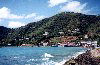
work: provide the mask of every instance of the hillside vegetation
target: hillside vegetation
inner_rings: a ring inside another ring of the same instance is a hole
[[[0,43],[2,44],[6,44],[11,43],[13,45],[18,45],[23,43],[27,43],[37,45],[42,41],[46,39],[49,39],[54,37],[58,37],[62,35],[69,36],[75,36],[82,37],[86,34],[90,35],[89,36],[89,39],[92,40],[97,40],[100,44],[100,16],[94,15],[87,15],[79,13],[67,12],[61,12],[63,13],[59,13],[51,17],[47,18],[44,19],[39,21],[30,23],[25,26],[14,29],[9,30],[8,28],[1,29],[4,27],[0,27]],[[46,35],[42,35],[46,32],[48,32],[48,35],[44,36]],[[60,34],[60,32],[63,32],[63,34]],[[4,32],[1,32],[2,31]]]

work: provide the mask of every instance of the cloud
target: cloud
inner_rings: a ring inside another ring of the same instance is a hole
[[[11,10],[5,7],[1,7],[3,8],[0,8],[0,19],[18,19],[23,18],[23,16],[19,16],[11,13]]]
[[[87,10],[85,9],[87,5],[87,3],[82,4],[78,1],[73,1],[66,3],[66,5],[64,5],[61,9],[61,11],[66,11],[73,12],[78,13],[76,12],[81,13],[86,13],[90,11],[91,10]]]
[[[27,18],[31,18],[36,17],[36,13],[32,13],[26,16],[24,17]]]
[[[26,19],[32,18],[32,21],[35,22],[43,19],[47,17],[46,16],[40,15],[39,15],[36,13],[32,13],[24,17]]]
[[[14,21],[9,21],[8,26],[10,28],[17,28],[23,26],[25,26],[27,23],[28,22],[24,23],[26,22]],[[33,20],[33,22],[41,20],[46,17],[44,16],[36,16],[38,15],[34,16]],[[31,16],[31,14],[29,17],[29,15],[24,18],[30,18]],[[32,16],[32,17],[33,17],[33,16]]]
[[[60,4],[71,1],[72,0],[49,0],[48,3],[49,3],[49,7],[53,7]]]
[[[25,19],[34,18],[36,20],[37,19],[39,19],[42,18],[40,19],[45,18],[41,15],[39,15],[36,13],[26,14],[28,15],[24,14],[26,15],[18,15],[11,13],[11,10],[6,7],[2,7],[1,9],[0,7],[0,21],[4,19],[11,19],[9,20],[14,19]]]
[[[33,21],[38,21],[43,19],[47,17],[45,16],[36,16]]]
[[[25,23],[23,23],[16,21],[9,21],[8,27],[11,28],[17,28],[23,26],[25,26]]]
[[[26,22],[14,21],[9,21],[8,26],[10,28],[17,28],[23,26],[25,26],[27,23],[28,22],[24,23]],[[33,18],[33,22],[41,20],[42,19],[46,17],[44,16],[35,16],[35,18]],[[26,18],[30,18],[31,16],[32,15],[28,16],[30,15],[26,16]]]
[[[1,18],[0,21],[1,23]]]
[[[87,14],[88,13],[92,10],[88,9],[86,9],[87,5],[87,3],[82,3],[78,1],[72,0],[50,0],[48,1],[49,5],[47,6],[52,7],[56,6],[60,4],[62,5],[58,7],[60,7],[60,12],[65,11],[72,12],[74,12],[77,13],[75,12]]]
[[[27,19],[28,18],[33,18],[33,21],[38,21],[44,18],[46,18],[46,16],[40,15],[39,15],[36,13],[32,13],[24,17]]]
[[[45,18],[47,16],[40,15],[36,13],[25,14],[23,15],[21,14],[21,15],[17,15],[12,13],[10,9],[6,7],[2,7],[2,8],[0,8],[0,24],[3,24],[4,22],[1,21],[5,21],[6,18],[9,21],[9,23],[8,22],[6,22],[8,25],[9,28],[17,28],[18,27],[24,26],[25,24],[29,23],[29,22],[23,22],[23,23],[22,22],[19,22],[19,21],[27,20],[28,21],[28,20],[32,20],[34,22],[41,20],[41,19]],[[10,21],[10,20],[13,20],[13,21]],[[18,21],[17,20],[18,20]],[[30,22],[31,22],[31,21]]]

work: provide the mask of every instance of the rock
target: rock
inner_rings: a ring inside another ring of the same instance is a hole
[[[100,48],[99,50],[97,49],[93,49],[95,50],[88,51],[90,50],[86,51],[86,53],[81,54],[74,59],[71,59],[64,64],[65,65],[100,65],[100,54],[99,56],[100,52]]]
[[[91,52],[91,56],[94,57],[100,57],[100,48],[96,49],[89,51]]]
[[[77,62],[73,59],[71,59],[64,64],[65,65],[78,65],[78,63],[75,63]]]

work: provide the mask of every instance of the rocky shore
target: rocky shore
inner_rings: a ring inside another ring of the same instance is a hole
[[[65,64],[63,65],[100,65],[100,48],[92,50],[91,51],[89,50],[84,53],[79,55],[78,57],[70,59],[69,61],[65,62]]]

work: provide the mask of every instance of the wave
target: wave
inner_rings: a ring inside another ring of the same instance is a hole
[[[14,56],[16,57],[12,57],[16,59],[20,57]]]
[[[46,62],[44,62],[40,65],[61,65],[57,62],[55,62],[51,60],[50,60]]]
[[[44,55],[45,58],[54,57],[53,55],[46,53]]]
[[[64,60],[60,62],[55,64],[56,65],[64,65],[65,62],[72,58],[76,58],[77,56],[86,52],[86,50],[82,50],[82,51],[77,52],[74,54],[70,56],[69,55],[66,59],[62,59]]]
[[[47,62],[44,62],[40,65],[64,65],[65,62],[74,57],[75,58],[79,55],[86,52],[84,51],[86,50],[84,50],[80,51],[75,53],[76,54],[70,55],[62,60],[61,62],[55,62],[51,60],[48,59],[51,57],[55,57],[50,54],[46,53],[44,54],[44,58],[41,60],[45,60]]]
[[[75,54],[74,53],[72,57],[75,58],[79,55],[85,53],[86,51],[87,50],[84,50],[77,52]]]
[[[65,60],[64,60],[60,62],[55,62],[51,60],[47,60],[47,61],[42,63],[41,65],[62,65],[67,61]]]

